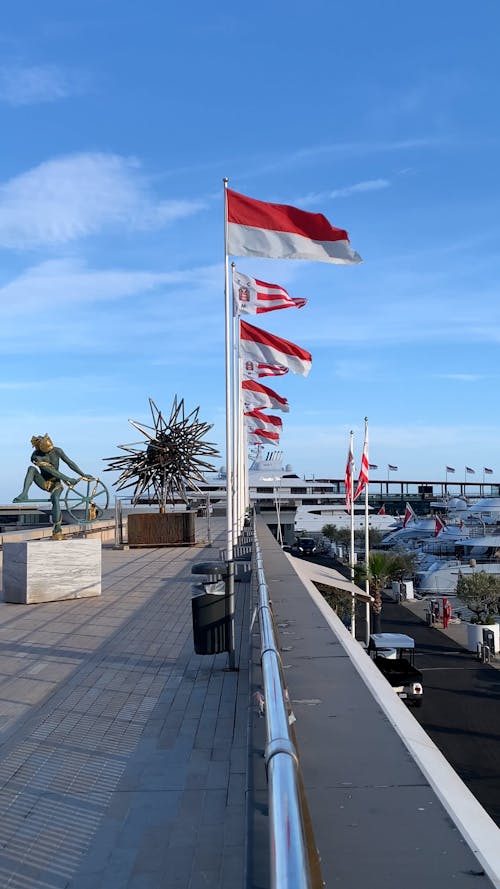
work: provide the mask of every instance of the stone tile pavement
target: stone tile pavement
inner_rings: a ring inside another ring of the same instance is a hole
[[[218,557],[218,546],[223,544],[223,520],[213,519],[214,548],[103,550],[103,595],[99,598],[29,606],[0,603],[0,888],[19,889],[140,889],[221,887],[227,889],[242,885],[245,866],[245,799],[247,759],[249,585],[238,582],[236,631],[238,672],[226,671],[227,655],[195,656],[192,641],[191,594],[191,563]]]

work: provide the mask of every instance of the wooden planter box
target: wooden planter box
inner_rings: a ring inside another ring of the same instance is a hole
[[[195,545],[195,512],[181,512],[177,513],[131,513],[128,517],[128,546],[145,546],[149,547],[191,545]]]

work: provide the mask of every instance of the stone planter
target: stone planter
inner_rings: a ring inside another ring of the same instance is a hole
[[[146,546],[150,547],[190,545],[195,545],[195,513],[186,511],[174,513],[130,513],[128,517],[128,544],[132,547]]]
[[[483,629],[485,629],[493,631],[495,643],[494,645],[495,653],[500,653],[500,624],[478,624],[466,623],[467,635],[467,650],[476,653],[478,644],[483,642]]]

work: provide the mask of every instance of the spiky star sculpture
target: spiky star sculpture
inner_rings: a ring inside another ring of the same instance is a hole
[[[147,445],[144,450],[144,442],[118,446],[128,456],[105,458],[110,464],[105,471],[117,471],[121,473],[116,483],[117,491],[134,487],[133,499],[134,505],[144,493],[149,499],[158,502],[161,512],[165,512],[167,502],[172,504],[179,498],[188,504],[188,491],[201,492],[196,481],[204,481],[203,471],[213,470],[214,466],[201,458],[219,456],[219,452],[213,444],[202,440],[208,431],[212,428],[212,424],[203,423],[198,420],[199,406],[185,417],[183,398],[179,401],[175,395],[168,422],[163,416],[153,400],[149,398],[153,426],[129,420],[132,425],[147,438]]]

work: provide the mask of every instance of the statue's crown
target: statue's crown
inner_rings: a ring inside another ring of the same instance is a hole
[[[48,453],[54,446],[52,441],[47,432],[45,435],[35,436],[32,437],[31,442],[33,446],[44,453]]]

